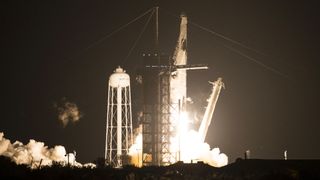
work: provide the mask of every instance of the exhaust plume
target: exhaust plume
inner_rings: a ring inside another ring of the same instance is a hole
[[[180,114],[180,118],[176,117],[179,121],[177,128],[177,135],[171,138],[171,142],[170,151],[178,155],[177,157],[172,159],[170,163],[174,163],[178,161],[182,161],[185,163],[195,163],[199,161],[203,161],[203,162],[215,167],[220,167],[224,166],[228,164],[228,158],[226,154],[220,152],[220,148],[210,148],[209,144],[201,140],[201,136],[198,131],[195,130],[190,127],[191,123],[195,120],[190,120],[186,112]],[[134,144],[130,147],[129,152],[130,157],[131,155],[131,163],[140,168],[143,164],[143,160],[145,156],[142,152],[142,126],[140,126],[135,134],[135,139]]]
[[[75,160],[75,154],[71,153],[66,153],[65,147],[61,146],[62,145],[57,145],[52,148],[48,148],[43,142],[38,142],[32,139],[29,140],[28,144],[24,145],[22,142],[16,141],[12,144],[8,139],[4,138],[4,133],[0,131],[0,156],[5,156],[10,158],[14,162],[19,165],[19,164],[23,164],[27,165],[32,168],[39,168],[42,166],[51,166],[55,162],[65,166],[66,165],[81,167],[82,165]],[[90,163],[89,165],[94,168],[94,165]],[[88,165],[83,165],[86,166]]]

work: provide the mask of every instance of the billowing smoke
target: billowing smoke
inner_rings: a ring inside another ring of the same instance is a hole
[[[220,152],[220,148],[215,148],[211,149],[209,144],[206,143],[201,140],[199,132],[194,130],[190,127],[190,123],[194,121],[190,121],[186,113],[180,113],[180,121],[177,127],[177,136],[171,137],[170,142],[171,142],[170,149],[170,153],[179,155],[170,159],[170,162],[173,163],[177,162],[178,160],[182,161],[186,163],[194,163],[199,161],[203,161],[203,162],[215,167],[220,167],[224,166],[228,164],[228,158],[226,154]],[[140,126],[135,134],[135,139],[134,144],[130,147],[129,152],[130,157],[131,155],[131,163],[141,168],[143,159],[146,158],[144,154],[142,154],[142,126]]]
[[[65,149],[62,145],[57,145],[52,148],[48,148],[43,142],[38,142],[32,139],[25,145],[22,142],[16,141],[12,144],[9,139],[4,138],[4,133],[0,131],[0,156],[4,156],[8,157],[17,164],[23,164],[27,165],[32,168],[38,168],[42,166],[51,166],[54,161],[62,165],[67,165],[81,167],[82,165],[76,161],[74,153],[69,153],[67,154]],[[93,167],[93,164],[88,164],[83,166],[89,166]]]
[[[174,154],[180,154],[180,160],[186,163],[194,163],[199,161],[203,161],[203,162],[215,167],[220,167],[224,166],[228,164],[228,158],[226,154],[220,152],[220,148],[215,148],[211,149],[209,144],[201,142],[198,132],[195,131],[191,129],[188,133],[184,134],[184,136],[180,138],[172,138],[172,147],[171,151],[176,153]],[[138,167],[142,166],[143,157],[142,150],[142,135],[140,132],[135,138],[134,144],[130,147],[129,152],[130,157],[131,155],[131,163]],[[178,159],[173,159],[172,163],[176,162]]]
[[[143,158],[142,155],[142,133],[139,133],[135,138],[134,143],[129,149],[129,154],[131,157],[131,164],[136,165],[134,166],[141,167],[142,165]]]
[[[131,157],[131,164],[132,164],[138,167],[142,167],[142,160],[143,162],[142,153],[142,138],[143,140],[142,133],[142,125],[139,126],[139,127],[134,130],[134,142],[129,149],[129,154]]]
[[[174,144],[178,144],[180,145],[174,149],[176,149],[181,152],[180,153],[180,160],[186,163],[201,161],[202,161],[215,167],[220,167],[224,166],[228,164],[228,158],[226,154],[222,153],[221,153],[219,148],[215,148],[211,149],[209,144],[205,143],[200,140],[200,137],[198,132],[193,130],[189,130],[188,133],[184,133],[184,135],[179,138],[176,139],[176,141],[181,141]]]
[[[76,123],[74,122],[80,121],[78,120],[82,117],[82,113],[79,110],[76,104],[68,101],[67,102],[66,98],[63,98],[61,103],[53,105],[57,108],[58,112],[58,120],[62,123],[64,127],[70,122]]]

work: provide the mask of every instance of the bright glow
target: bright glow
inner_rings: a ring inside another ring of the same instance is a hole
[[[142,133],[140,132],[135,138],[134,144],[129,148],[129,154],[131,157],[131,163],[136,166],[139,167],[143,166],[142,165]]]
[[[200,161],[202,161],[213,166],[218,167],[224,166],[228,164],[228,157],[224,153],[220,153],[220,148],[215,148],[211,149],[209,144],[205,143],[200,140],[200,137],[198,132],[190,128],[190,124],[191,122],[187,113],[188,112],[181,112],[179,117],[178,113],[173,115],[173,120],[176,121],[171,123],[175,125],[177,131],[176,135],[171,138],[171,143],[170,150],[172,154],[176,154],[176,156],[170,159],[172,164],[178,161],[182,161],[186,163],[194,163]],[[142,136],[141,132],[135,137],[135,143],[130,147],[129,152],[131,156],[131,161],[135,166],[142,167]]]
[[[173,152],[178,152],[177,160],[182,161],[186,163],[190,163],[200,161],[202,161],[216,167],[226,166],[228,162],[228,158],[225,154],[221,153],[219,148],[210,149],[210,145],[201,141],[200,137],[198,132],[190,128],[190,121],[187,112],[181,112],[180,115],[178,127],[178,131],[177,136],[173,138],[173,142],[172,147]]]
[[[181,136],[187,133],[189,128],[189,121],[188,114],[185,112],[181,112],[183,113],[180,113],[178,129],[178,135]]]

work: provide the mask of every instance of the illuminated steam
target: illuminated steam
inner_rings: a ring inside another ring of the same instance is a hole
[[[9,139],[4,138],[4,133],[0,131],[0,156],[4,156],[8,157],[17,164],[23,164],[27,165],[32,168],[38,168],[42,166],[51,166],[54,161],[62,165],[67,165],[74,166],[81,167],[82,165],[75,160],[75,154],[71,153],[66,153],[65,147],[58,145],[52,148],[48,148],[43,142],[38,142],[32,139],[25,145],[19,141],[15,141],[12,145]],[[93,164],[90,163],[83,166],[89,166],[94,167]]]
[[[134,143],[129,149],[129,154],[131,157],[131,163],[138,167],[141,167],[142,165],[142,134],[140,131],[139,133],[135,138]]]
[[[82,116],[82,115],[78,108],[76,104],[68,101],[67,102],[65,98],[62,101],[61,105],[54,104],[56,105],[53,105],[57,108],[58,112],[58,120],[62,123],[64,127],[70,122],[74,123],[78,121]]]
[[[218,167],[224,166],[228,164],[228,157],[224,153],[220,153],[220,148],[215,148],[211,149],[209,144],[208,144],[201,138],[203,134],[200,134],[203,132],[194,130],[191,128],[191,124],[193,124],[195,120],[190,118],[187,112],[182,112],[173,114],[174,119],[173,117],[174,123],[177,128],[177,135],[171,138],[171,142],[172,146],[170,147],[170,151],[178,153],[178,160],[188,163],[193,162],[202,161],[213,166]]]
[[[181,113],[181,118],[176,118],[180,120],[177,125],[178,129],[177,130],[177,135],[171,138],[171,145],[170,150],[174,154],[178,154],[176,159],[172,159],[171,163],[175,163],[179,160],[188,163],[194,163],[199,161],[203,161],[203,162],[215,167],[220,167],[224,166],[228,164],[228,158],[226,154],[220,152],[220,148],[215,148],[211,149],[209,144],[202,141],[200,137],[199,132],[194,130],[190,128],[190,124],[193,122],[189,120],[187,113]],[[142,130],[140,126],[138,133],[135,138],[134,144],[130,147],[129,152],[130,157],[131,155],[131,163],[138,167],[142,167],[142,162],[144,157],[142,153],[142,134],[141,132]]]
[[[193,130],[189,130],[187,133],[183,133],[181,136],[174,139],[175,143],[174,142],[175,147],[173,147],[180,155],[180,160],[186,163],[201,161],[205,162],[206,163],[215,167],[220,167],[224,166],[228,164],[228,158],[224,153],[220,153],[220,149],[219,148],[215,148],[211,149],[209,144],[205,143],[200,140],[200,137],[198,132]]]
[[[211,149],[209,144],[206,143],[201,140],[200,132],[194,130],[189,127],[192,122],[189,118],[188,114],[186,112],[182,112],[179,118],[175,118],[179,120],[177,126],[178,128],[177,135],[171,139],[172,144],[171,151],[179,153],[178,159],[186,163],[202,161],[213,166],[218,167],[224,166],[228,164],[228,157],[224,153],[220,153],[220,148],[215,148]]]

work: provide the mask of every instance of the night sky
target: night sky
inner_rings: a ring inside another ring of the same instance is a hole
[[[185,11],[190,21],[219,33],[259,52],[259,53],[208,33],[189,23],[188,30],[188,63],[193,64],[209,64],[210,70],[189,71],[188,76],[188,95],[194,99],[194,110],[201,116],[212,88],[207,82],[222,77],[226,87],[221,93],[206,141],[213,147],[218,147],[229,156],[230,163],[243,155],[244,151],[250,149],[252,158],[274,159],[283,157],[283,151],[288,150],[288,159],[320,159],[320,121],[319,114],[320,92],[319,79],[320,75],[319,56],[319,26],[320,20],[319,7],[315,1],[236,1],[222,0],[200,1],[153,1],[147,0],[129,1],[87,1],[83,0],[65,1],[32,1],[15,0],[1,2],[1,95],[1,118],[0,129],[10,141],[19,140],[26,144],[30,139],[45,142],[47,146],[64,145],[69,152],[77,150],[77,159],[81,162],[91,162],[98,157],[104,157],[106,105],[106,93],[108,77],[119,64],[123,66],[131,76],[133,92],[137,90],[135,80],[136,69],[142,60],[141,53],[153,50],[153,23],[149,25],[127,60],[126,58],[147,19],[148,15],[101,42],[95,43],[124,24],[158,4],[160,20],[160,51],[172,55],[179,32],[179,14]],[[63,127],[58,120],[54,104],[60,101],[64,98],[77,104],[83,115],[79,122]],[[262,63],[281,73],[274,72],[258,64]]]

